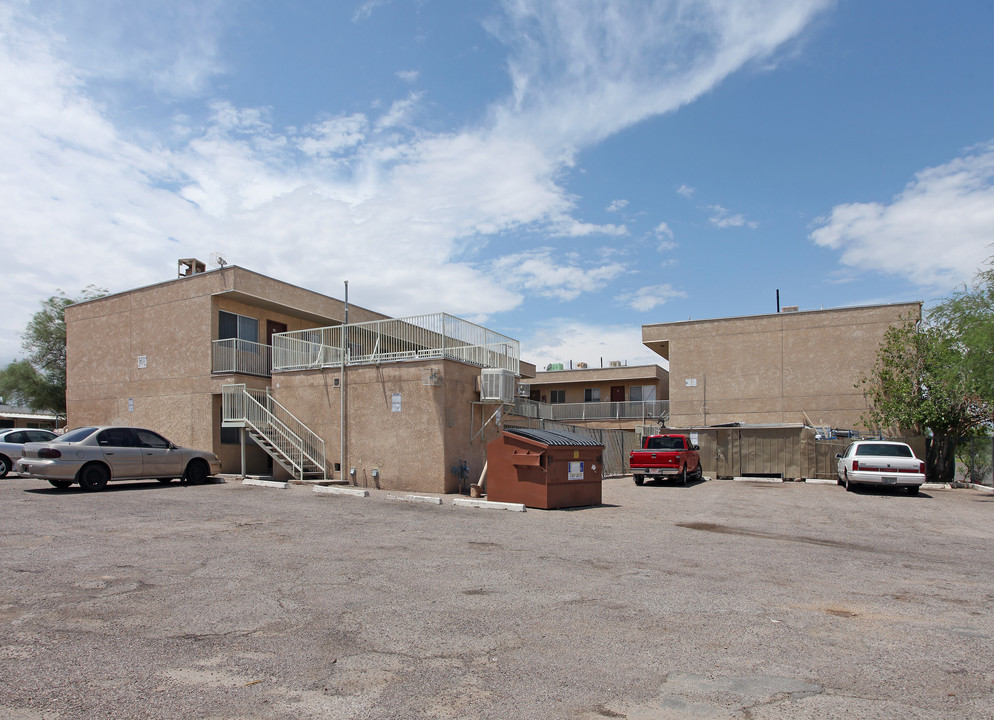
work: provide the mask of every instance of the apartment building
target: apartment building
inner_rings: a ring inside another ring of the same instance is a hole
[[[396,319],[356,305],[341,301],[234,265],[208,271],[193,259],[180,261],[178,278],[74,305],[66,309],[68,424],[120,424],[150,427],[179,444],[216,451],[226,472],[270,474],[279,479],[335,479],[363,486],[451,493],[483,469],[486,443],[499,432],[490,419],[494,402],[512,401],[515,382],[522,369],[533,374],[533,367],[520,362],[518,341],[445,314]],[[481,377],[496,379],[503,397],[481,393]]]
[[[609,361],[607,366],[589,367],[584,362],[572,363],[568,368],[561,365],[550,365],[546,371],[537,371],[534,378],[527,379],[528,399],[519,399],[514,408],[517,415],[593,427],[631,429],[646,423],[666,419],[668,415],[668,372],[659,365],[644,365],[630,366],[620,361]]]
[[[903,303],[808,311],[786,311],[773,314],[643,325],[643,343],[669,362],[670,427],[693,427],[733,423],[756,424],[803,424],[807,426],[870,430],[862,420],[868,404],[857,384],[862,374],[871,372],[885,332],[890,327],[921,319],[921,302]]]

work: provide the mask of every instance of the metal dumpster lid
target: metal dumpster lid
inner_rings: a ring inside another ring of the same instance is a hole
[[[551,446],[577,445],[584,446],[603,446],[600,442],[588,437],[570,432],[521,428],[507,428],[505,432],[521,436]]]

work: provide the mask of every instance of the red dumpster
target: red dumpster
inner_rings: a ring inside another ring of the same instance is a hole
[[[601,504],[602,462],[604,446],[594,440],[578,434],[560,431],[515,428],[506,430],[487,445],[487,498],[491,501],[521,503],[530,508],[551,509],[597,505]]]

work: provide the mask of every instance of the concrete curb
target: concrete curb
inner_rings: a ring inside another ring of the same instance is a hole
[[[332,486],[322,486],[318,485],[313,487],[313,492],[321,494],[344,495],[348,496],[365,498],[370,496],[369,491],[364,489]]]
[[[474,499],[454,498],[452,505],[460,507],[470,507],[484,509],[507,510],[517,512],[526,512],[524,504],[516,503],[508,503]]]
[[[441,497],[427,496],[409,495],[403,496],[387,495],[388,500],[429,504],[440,505],[443,503]]]
[[[822,484],[833,485],[838,484],[837,480],[817,478],[813,478],[811,479],[805,479],[804,482],[806,484]]]
[[[784,482],[782,478],[754,477],[735,477],[731,479],[736,482],[748,482],[771,483],[782,483]]]
[[[264,480],[253,478],[245,478],[242,482],[243,485],[255,486],[282,489],[289,489],[289,483],[268,480]]]

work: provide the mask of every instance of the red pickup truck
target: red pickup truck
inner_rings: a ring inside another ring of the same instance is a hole
[[[685,485],[689,479],[700,480],[703,474],[699,453],[699,446],[692,444],[688,435],[648,435],[643,438],[642,449],[630,451],[630,468],[636,485],[642,485],[645,479],[661,479],[665,477],[676,477]]]

